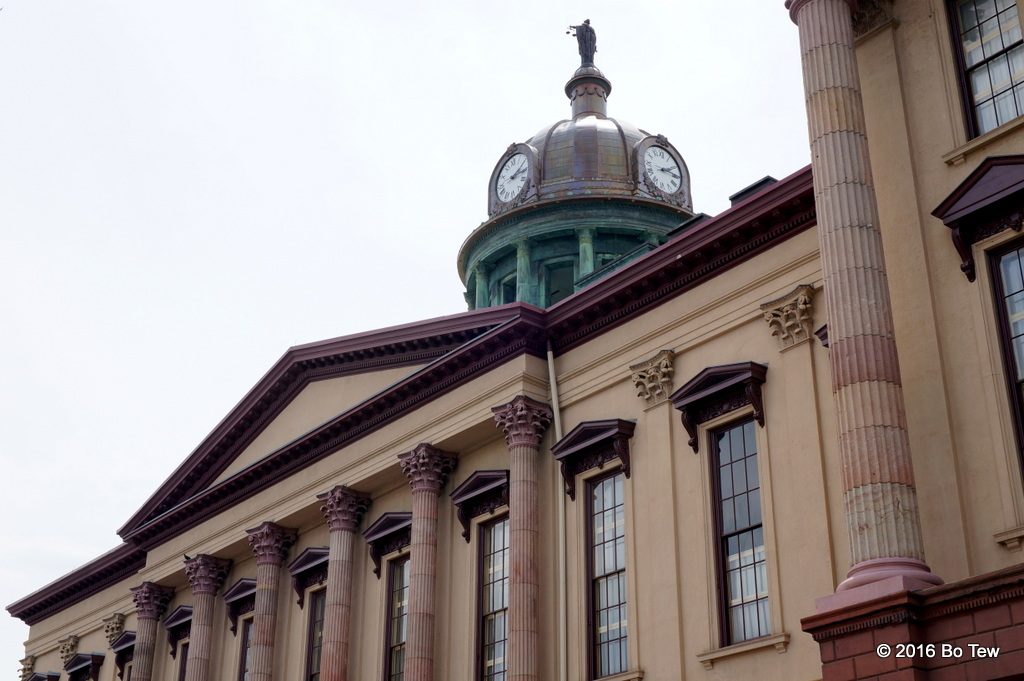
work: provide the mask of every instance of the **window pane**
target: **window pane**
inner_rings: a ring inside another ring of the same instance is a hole
[[[976,113],[978,120],[979,133],[983,134],[997,127],[997,119],[993,102],[991,100],[976,107]]]
[[[979,28],[973,28],[964,34],[962,41],[966,66],[969,68],[983,61],[984,57],[981,41],[981,34]]]
[[[408,558],[395,559],[389,563],[389,608],[390,615],[388,623],[389,628],[386,679],[390,681],[401,681],[404,677],[404,654],[407,635],[408,595],[409,585],[409,562]]]
[[[995,0],[976,0],[975,4],[977,11],[978,22],[983,22],[996,16]]]
[[[1004,44],[1009,47],[1021,39],[1021,28],[1019,22],[1018,10],[1014,4],[1009,10],[1002,13],[999,16],[1000,27],[1003,35]]]
[[[997,114],[997,118],[1000,125],[1010,121],[1017,117],[1017,110],[1013,92],[1012,90],[1007,90],[996,97],[995,102]]]
[[[961,0],[958,8],[959,12],[961,29],[965,30],[976,26],[978,22],[973,0]]]
[[[1015,48],[1008,53],[1011,76],[1014,83],[1017,84],[1024,82],[1024,44]]]
[[[994,17],[984,22],[980,25],[982,44],[985,58],[989,58],[1002,51],[1003,47],[1002,37],[997,18]]]
[[[1012,86],[1009,65],[1006,55],[1000,55],[989,62],[989,73],[992,92],[998,93],[1003,91]]]
[[[996,0],[996,4],[997,10],[1001,12],[1009,8],[1016,8],[1016,0]]]
[[[970,73],[970,75],[973,98],[975,103],[983,102],[992,96],[992,90],[987,66],[981,66]]]
[[[1019,251],[1014,251],[1003,256],[1000,260],[1000,269],[1004,295],[1009,295],[1024,290],[1024,278],[1021,273]]]

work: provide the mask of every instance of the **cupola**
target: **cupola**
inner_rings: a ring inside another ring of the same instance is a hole
[[[522,300],[546,308],[663,243],[667,233],[693,216],[688,169],[681,155],[665,136],[651,133],[607,115],[607,101],[613,86],[593,61],[597,36],[588,22],[573,28],[580,49],[581,63],[563,89],[570,102],[571,117],[545,127],[524,142],[510,144],[494,166],[488,185],[488,219],[469,235],[458,255],[459,274],[467,289],[466,298],[471,309]]]

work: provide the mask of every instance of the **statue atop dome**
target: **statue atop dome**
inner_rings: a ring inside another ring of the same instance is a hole
[[[566,33],[572,35],[577,39],[581,61],[581,67],[594,66],[594,56],[597,50],[596,45],[596,33],[590,25],[590,20],[586,19],[581,25],[570,26]]]

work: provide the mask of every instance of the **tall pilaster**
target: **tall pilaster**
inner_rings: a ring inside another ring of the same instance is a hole
[[[250,681],[272,681],[274,664],[274,643],[276,631],[276,617],[281,566],[297,536],[295,530],[284,528],[272,522],[265,522],[257,527],[247,531],[249,544],[255,556],[257,565],[256,590],[250,648],[251,664]]]
[[[524,239],[516,242],[516,247],[517,279],[516,278],[517,291],[516,300],[524,302],[532,302],[531,291],[532,276],[531,271],[531,252],[529,240]]]
[[[504,432],[510,457],[509,499],[510,559],[509,586],[509,681],[539,681],[538,659],[538,611],[539,583],[537,563],[539,524],[538,485],[538,464],[540,445],[544,433],[552,418],[552,411],[548,406],[525,396],[518,396],[509,403],[492,409],[496,422]]]
[[[329,546],[328,571],[322,640],[320,670],[320,681],[348,681],[348,676],[355,535],[364,514],[371,502],[367,496],[340,485],[316,497],[323,502],[321,509],[327,521],[329,530]]]
[[[433,658],[436,569],[437,519],[438,496],[448,477],[457,464],[456,456],[427,444],[420,444],[413,450],[398,456],[403,473],[409,478],[412,494],[412,519],[410,549],[410,567],[407,641],[405,656],[405,681],[433,681]]]
[[[595,257],[593,241],[594,233],[594,228],[584,228],[579,230],[577,234],[578,242],[579,276],[583,277],[593,272],[595,268]]]
[[[475,268],[475,309],[482,309],[490,306],[489,283],[489,276],[491,268],[483,263],[478,263]]]
[[[133,681],[151,681],[152,677],[158,620],[164,613],[175,589],[150,582],[145,582],[139,586],[131,589],[132,596],[135,604],[137,619],[132,671]]]
[[[216,594],[223,584],[232,561],[204,554],[200,554],[192,558],[185,558],[185,572],[193,594],[193,612],[190,635],[188,664],[186,670],[185,681],[207,681],[210,677],[210,663],[213,634],[213,618]]]
[[[865,121],[853,40],[851,0],[788,0],[786,5],[799,28],[821,257],[824,273],[833,387],[837,401],[846,515],[853,564],[839,592],[892,577],[901,579],[894,588],[911,588],[942,582],[925,564],[885,265],[866,137]]]

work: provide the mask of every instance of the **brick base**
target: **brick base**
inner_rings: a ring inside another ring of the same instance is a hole
[[[820,645],[824,681],[1024,681],[1024,569],[1023,565],[928,589],[900,593],[805,618],[802,622],[803,630],[811,634]],[[999,648],[996,657],[989,657],[978,649],[972,654],[971,644],[988,649]],[[878,646],[889,646],[889,656],[879,656]]]

